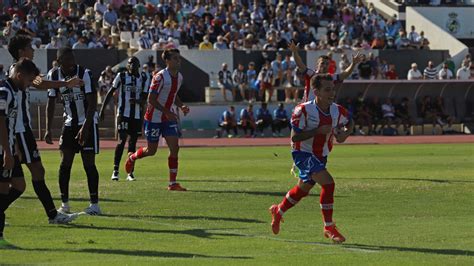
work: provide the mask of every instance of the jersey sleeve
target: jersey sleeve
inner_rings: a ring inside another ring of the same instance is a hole
[[[88,69],[86,69],[84,73],[83,79],[84,85],[85,94],[97,93],[94,85],[92,81],[92,74],[90,70]]]
[[[298,133],[302,132],[306,126],[306,113],[304,105],[298,105],[294,110],[292,114],[291,121],[291,126],[294,131]]]
[[[121,84],[121,79],[120,77],[121,73],[117,73],[117,74],[114,79],[112,83],[112,87],[115,88],[119,88]]]
[[[49,88],[47,92],[49,98],[56,98],[59,94],[59,89],[55,88]],[[52,77],[54,69],[51,69],[47,74],[46,79],[52,81],[53,79]]]
[[[9,91],[4,87],[1,87],[0,90],[0,116],[6,116],[6,115],[8,112],[8,107],[11,100],[11,96]]]
[[[153,78],[149,89],[149,93],[159,94],[163,87],[163,78],[162,74],[158,73],[160,74],[156,74]]]

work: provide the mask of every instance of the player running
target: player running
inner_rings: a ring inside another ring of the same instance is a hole
[[[326,168],[327,157],[332,149],[334,136],[339,144],[344,142],[353,130],[354,123],[349,119],[347,110],[334,102],[335,96],[335,88],[332,76],[328,74],[315,74],[311,80],[311,86],[316,96],[315,100],[299,104],[293,111],[291,122],[292,127],[291,136],[293,161],[299,170],[299,180],[296,186],[291,189],[279,205],[271,205],[270,210],[272,217],[272,230],[275,235],[279,233],[283,214],[295,205],[303,198],[308,195],[313,186],[317,183],[321,186],[320,201],[324,224],[324,236],[336,243],[341,243],[345,241],[344,237],[338,230],[332,218],[335,186],[334,180]]]
[[[168,190],[181,191],[187,191],[176,182],[178,170],[178,157],[179,147],[178,138],[179,134],[177,121],[179,117],[174,112],[172,107],[174,103],[185,115],[189,113],[189,107],[182,103],[177,93],[183,82],[183,77],[179,70],[181,62],[179,49],[167,49],[162,54],[162,58],[165,62],[167,67],[154,75],[149,89],[148,104],[144,119],[144,125],[145,135],[147,139],[147,147],[140,147],[136,152],[129,156],[125,164],[126,173],[132,173],[134,169],[135,161],[142,158],[155,155],[158,147],[159,137],[164,137],[169,148],[168,167],[169,165],[169,181]]]
[[[140,73],[140,62],[137,57],[132,57],[128,60],[127,67],[127,71],[118,73],[115,78],[110,89],[107,94],[99,114],[101,120],[104,120],[104,111],[108,103],[113,96],[114,92],[118,90],[117,121],[117,127],[119,135],[119,141],[115,149],[114,162],[114,167],[111,180],[115,181],[119,181],[119,167],[124,147],[129,136],[128,149],[128,156],[136,151],[136,145],[138,137],[142,135],[142,112],[148,87],[146,77]],[[133,171],[127,175],[127,181],[135,181]]]
[[[69,197],[69,183],[72,165],[76,153],[80,152],[87,177],[90,199],[90,206],[83,211],[90,215],[100,215],[101,211],[98,203],[99,199],[98,193],[99,175],[95,163],[95,156],[99,151],[99,144],[96,107],[97,103],[97,94],[93,84],[90,70],[76,64],[72,48],[63,48],[57,51],[57,59],[60,67],[51,69],[48,73],[48,80],[66,80],[72,77],[76,76],[80,78],[84,81],[84,85],[80,87],[53,89],[48,90],[47,117],[46,124],[47,126],[45,138],[48,143],[52,143],[51,138],[51,132],[56,98],[60,96],[64,109],[64,122],[59,143],[61,158],[61,163],[59,169],[59,183],[61,194],[62,205],[59,211],[65,213],[70,212]]]
[[[45,170],[43,166],[37,144],[31,128],[30,101],[29,86],[24,88],[20,88],[17,93],[18,103],[18,111],[15,131],[20,154],[19,155],[21,163],[26,164],[31,173],[33,188],[38,198],[41,202],[48,217],[49,223],[54,224],[62,224],[70,222],[78,216],[75,214],[64,214],[57,211],[50,192],[45,182]],[[34,54],[34,50],[31,43],[31,37],[24,35],[18,34],[11,39],[8,45],[8,50],[16,62],[23,57],[33,60]],[[82,81],[76,77],[66,81],[49,81],[37,76],[35,79],[33,86],[39,89],[45,90],[50,88],[73,87],[82,84]],[[14,73],[15,62],[9,69],[9,74]]]

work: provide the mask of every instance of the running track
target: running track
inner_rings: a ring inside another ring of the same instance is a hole
[[[474,143],[474,135],[438,135],[436,136],[395,136],[391,137],[381,136],[350,136],[346,142],[346,144],[425,144],[458,143]],[[288,137],[282,138],[222,138],[218,139],[208,138],[185,138],[180,140],[180,147],[223,147],[246,146],[289,146],[290,142]],[[39,150],[54,150],[58,149],[58,141],[56,140],[53,145],[49,145],[42,141],[38,141]],[[100,140],[100,148],[110,149],[115,148],[117,142],[114,140]],[[145,139],[139,140],[137,145],[142,146],[146,145]],[[160,145],[167,145],[163,142],[160,142]]]

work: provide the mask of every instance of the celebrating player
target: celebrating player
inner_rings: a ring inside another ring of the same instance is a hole
[[[16,140],[15,135],[16,118],[18,111],[18,105],[17,96],[19,89],[23,89],[30,85],[39,73],[39,71],[31,60],[22,57],[15,65],[14,71],[9,78],[0,83],[0,246],[5,244],[3,238],[3,234],[5,222],[5,211],[15,200],[19,198],[24,191],[26,186],[24,176],[19,158],[15,153],[15,144]]]
[[[29,87],[18,89],[18,111],[15,131],[20,154],[20,162],[26,164],[31,173],[33,188],[39,200],[40,200],[49,219],[49,223],[56,224],[68,223],[78,216],[76,215],[65,214],[57,212],[55,205],[50,192],[45,182],[45,172],[37,146],[36,141],[31,128],[30,99]],[[33,60],[34,55],[34,48],[33,50],[30,36],[18,34],[11,39],[8,46],[8,50],[16,62],[23,57]],[[50,88],[73,87],[82,84],[82,80],[77,78],[73,78],[67,81],[53,81],[43,80],[40,76],[36,76],[33,86],[37,88],[45,90]],[[14,73],[15,62],[10,68],[10,73]]]
[[[142,108],[146,98],[146,93],[148,88],[146,84],[146,76],[140,74],[140,62],[137,57],[132,57],[128,60],[127,71],[118,73],[115,78],[111,87],[107,94],[104,102],[100,111],[100,119],[103,120],[105,108],[112,97],[114,92],[118,89],[117,123],[117,127],[119,135],[119,142],[116,147],[114,158],[114,167],[111,179],[115,181],[119,181],[119,167],[121,158],[127,138],[129,135],[128,150],[129,156],[136,151],[136,142],[142,131]],[[135,180],[133,172],[130,172],[127,177],[130,182]]]
[[[324,223],[324,236],[331,239],[336,243],[341,243],[345,241],[344,235],[340,234],[332,219],[335,183],[332,177],[326,168],[327,157],[332,149],[334,136],[339,144],[344,142],[353,130],[353,120],[349,120],[347,110],[341,106],[334,103],[335,91],[333,79],[330,74],[317,74],[312,77],[311,84],[316,96],[315,100],[299,104],[293,111],[291,122],[292,128],[291,135],[293,160],[299,171],[299,180],[296,186],[291,189],[279,205],[272,205],[269,209],[272,215],[272,232],[278,235],[283,214],[289,209],[295,205],[303,198],[308,195],[313,186],[317,183],[321,186],[320,202]]]
[[[289,48],[292,53],[298,68],[299,73],[303,73],[305,80],[305,87],[304,94],[302,102],[310,101],[314,99],[315,95],[311,91],[311,77],[318,73],[323,74],[329,73],[328,71],[330,60],[329,56],[320,56],[317,60],[316,64],[317,68],[316,71],[309,69],[303,62],[298,52],[298,46],[293,42],[291,42]],[[331,76],[335,84],[341,83],[345,79],[349,77],[358,63],[362,62],[363,55],[358,52],[352,56],[352,63],[344,71],[339,74],[335,74]]]
[[[179,148],[178,137],[179,135],[177,122],[178,118],[172,107],[174,103],[185,115],[189,112],[189,107],[182,103],[177,93],[183,82],[183,77],[179,71],[181,62],[179,49],[167,49],[162,54],[162,58],[165,62],[167,67],[154,75],[149,89],[148,102],[147,108],[144,119],[145,136],[147,137],[147,147],[140,147],[136,152],[129,156],[126,162],[125,167],[127,173],[131,173],[134,169],[135,161],[144,157],[155,155],[158,147],[159,136],[164,137],[169,148],[168,167],[169,165],[169,181],[168,190],[183,191],[187,191],[176,182],[178,170],[178,156]]]
[[[80,151],[87,178],[90,197],[90,206],[83,211],[90,215],[100,215],[101,213],[98,203],[99,198],[98,193],[99,175],[95,163],[95,156],[99,151],[99,146],[96,105],[97,105],[97,96],[96,91],[93,85],[90,70],[76,64],[72,48],[63,48],[57,51],[57,59],[60,67],[51,69],[48,74],[48,80],[66,80],[72,77],[77,76],[84,81],[84,85],[80,87],[53,89],[48,90],[47,117],[46,123],[47,127],[45,137],[46,143],[52,143],[51,138],[51,132],[56,98],[60,95],[64,109],[63,117],[65,118],[61,136],[59,142],[61,158],[61,163],[59,169],[59,183],[61,194],[62,205],[59,211],[65,213],[70,212],[69,197],[69,183],[72,164],[76,153]]]

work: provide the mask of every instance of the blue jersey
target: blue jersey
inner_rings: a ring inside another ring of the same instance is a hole
[[[267,109],[260,108],[259,110],[258,108],[257,115],[257,120],[261,120],[260,119],[264,120],[268,119],[272,119],[272,116],[269,110]]]
[[[219,122],[223,122],[230,119],[231,120],[235,120],[235,113],[233,113],[228,110],[227,110],[223,112],[220,118]]]
[[[254,120],[253,111],[250,111],[250,112],[246,109],[242,109],[240,113],[240,118],[241,122],[243,120]]]
[[[274,115],[275,119],[288,119],[287,113],[285,109],[275,109],[274,111]]]

